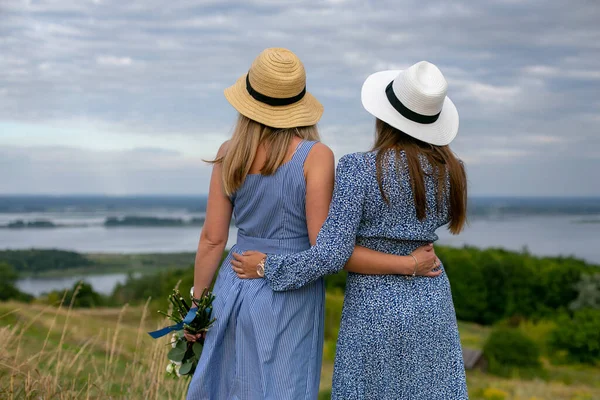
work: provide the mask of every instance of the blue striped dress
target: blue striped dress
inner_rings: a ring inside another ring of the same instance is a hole
[[[187,400],[223,400],[230,399],[259,400],[316,399],[318,395],[323,342],[324,288],[322,280],[318,279],[298,290],[283,292],[274,292],[264,279],[240,280],[231,269],[231,253],[222,264],[214,289],[214,315],[216,322],[208,332],[201,358],[188,390]],[[271,254],[289,254],[310,249],[305,211],[305,189],[304,161],[315,142],[302,141],[299,145],[292,159],[283,165],[272,176],[249,175],[242,186],[232,197],[235,219],[238,230],[237,244],[230,251],[240,253],[246,250],[256,250]]]

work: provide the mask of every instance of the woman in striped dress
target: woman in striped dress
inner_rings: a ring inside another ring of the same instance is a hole
[[[397,275],[367,275],[350,265],[356,244],[392,254],[408,254],[420,245],[437,240],[436,229],[447,224],[450,231],[456,235],[463,228],[466,217],[466,177],[464,167],[448,146],[458,132],[458,112],[446,95],[447,83],[438,68],[428,62],[420,62],[404,71],[384,71],[371,75],[363,84],[362,99],[364,107],[376,117],[376,142],[373,151],[346,155],[339,162],[331,208],[314,247],[301,253],[284,255],[265,252],[248,252],[244,255],[235,255],[234,269],[240,278],[258,278],[262,275],[271,287],[278,291],[303,288],[327,274],[346,268],[353,272],[348,275],[343,311],[337,344],[332,387],[332,400],[463,400],[468,398],[460,341],[448,278],[440,266],[435,277],[419,277],[415,270],[409,278]]]
[[[214,325],[207,333],[201,358],[190,385],[187,398],[191,400],[265,399],[290,400],[300,399],[315,400],[318,395],[323,338],[323,312],[324,292],[323,281],[317,279],[298,290],[276,293],[262,280],[241,280],[231,269],[231,254],[255,249],[272,254],[289,254],[309,249],[327,215],[333,188],[334,161],[331,151],[319,142],[315,124],[323,113],[321,104],[305,90],[305,74],[302,64],[294,54],[284,49],[267,49],[257,57],[249,71],[236,84],[225,91],[226,98],[241,113],[232,138],[221,147],[215,161],[211,180],[206,219],[201,236],[195,262],[194,295],[198,297],[213,279],[226,243],[232,213],[238,230],[237,242],[222,265],[213,290],[216,297],[213,304]],[[355,258],[357,264],[400,270],[414,264],[413,257],[393,256],[360,247]],[[422,269],[428,269],[436,257],[431,247],[427,246],[413,253]]]

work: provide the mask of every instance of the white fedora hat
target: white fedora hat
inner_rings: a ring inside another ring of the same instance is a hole
[[[405,70],[391,70],[374,73],[367,78],[362,87],[361,98],[364,108],[375,117],[411,136],[421,141],[440,146],[447,145],[455,138],[458,132],[459,120],[457,109],[453,103],[446,95],[448,85],[441,71],[435,65],[422,60]]]

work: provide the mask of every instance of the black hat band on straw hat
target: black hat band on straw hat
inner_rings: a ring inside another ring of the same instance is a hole
[[[292,104],[297,102],[301,100],[305,96],[306,92],[306,85],[303,89],[299,94],[292,97],[284,98],[278,98],[267,96],[253,89],[250,83],[249,78],[249,72],[246,77],[246,88],[251,97],[260,102],[273,106],[283,106]]]

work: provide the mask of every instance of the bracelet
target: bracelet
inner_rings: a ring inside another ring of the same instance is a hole
[[[257,266],[257,275],[262,278],[264,276],[265,268],[264,270],[266,259],[266,255],[259,263]]]
[[[408,254],[414,259],[415,263],[415,267],[413,273],[412,272],[411,278],[412,278],[416,277],[416,273],[418,268],[418,262],[416,258],[413,254]]]
[[[201,299],[204,295],[206,291],[206,288],[203,292],[200,298],[196,298],[194,295],[194,286],[192,286],[190,290],[190,294],[192,302],[192,303],[197,305],[201,300]]]

